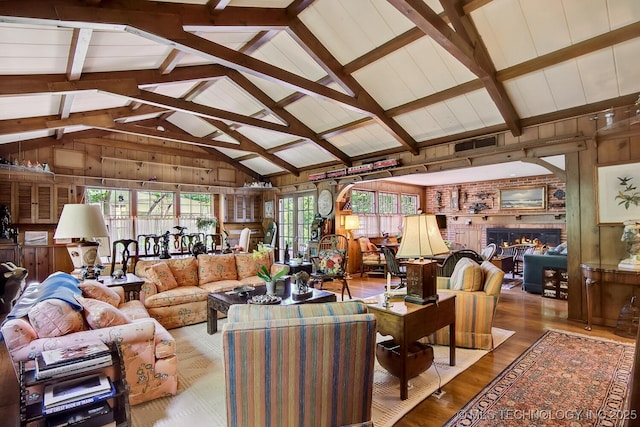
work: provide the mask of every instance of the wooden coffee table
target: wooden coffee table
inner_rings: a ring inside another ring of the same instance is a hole
[[[99,276],[98,281],[109,287],[121,286],[123,288],[125,296],[125,302],[140,299],[139,293],[140,295],[141,286],[144,284],[145,280],[131,273],[128,273],[120,279],[113,278],[112,276]]]
[[[255,290],[251,292],[245,297],[241,297],[236,294],[228,294],[228,292],[221,292],[209,293],[207,301],[207,333],[210,334],[217,332],[217,320],[218,312],[227,313],[230,306],[234,304],[247,304],[249,299],[254,295],[262,295],[266,293],[266,285],[254,286]],[[280,305],[289,305],[315,303],[335,302],[337,299],[335,294],[328,291],[317,289],[312,289],[313,293],[310,297],[303,300],[293,300],[289,294],[281,296],[282,300]]]
[[[409,345],[421,338],[429,335],[444,327],[449,326],[450,336],[450,365],[455,367],[455,295],[441,294],[438,302],[425,305],[419,305],[407,302],[402,299],[391,299],[392,306],[386,308],[382,306],[383,296],[378,297],[379,302],[375,304],[368,304],[369,311],[376,316],[378,332],[383,335],[390,335],[399,346],[399,351],[401,364],[400,389],[400,398],[405,401],[408,397],[407,358]]]

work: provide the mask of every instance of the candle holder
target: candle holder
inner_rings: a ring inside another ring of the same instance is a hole
[[[392,306],[392,304],[390,302],[390,297],[391,297],[389,292],[385,292],[384,295],[384,300],[382,304],[383,307],[387,308]]]

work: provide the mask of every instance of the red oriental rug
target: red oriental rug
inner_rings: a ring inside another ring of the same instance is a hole
[[[445,426],[543,426],[623,426],[626,419],[637,419],[640,414],[630,414],[626,411],[634,354],[634,345],[567,332],[550,330],[531,346],[448,422]]]

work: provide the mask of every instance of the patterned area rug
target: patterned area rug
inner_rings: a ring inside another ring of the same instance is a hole
[[[520,356],[448,422],[446,426],[500,426],[539,425],[588,426],[623,426],[625,419],[625,402],[627,397],[634,354],[634,345],[562,331],[550,330]]]
[[[131,407],[132,425],[136,427],[171,427],[175,426],[194,427],[206,426],[211,427],[226,427],[225,387],[222,356],[221,333],[210,335],[206,334],[206,322],[170,330],[177,342],[179,380],[178,395],[171,397],[158,399]],[[389,374],[376,362],[374,377],[374,391],[372,412],[374,425],[378,427],[391,426],[410,410],[437,390],[439,384],[445,384],[479,360],[488,351],[463,349],[456,349],[456,367],[449,366],[449,347],[434,346],[435,360],[431,368],[410,381],[409,399],[402,401],[399,394],[399,380]],[[514,333],[494,327],[494,346],[498,346]],[[221,325],[225,320],[219,320],[219,330]],[[388,339],[379,335],[380,340]]]

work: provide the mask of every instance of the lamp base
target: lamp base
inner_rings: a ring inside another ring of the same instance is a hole
[[[621,260],[618,266],[619,269],[634,270],[640,270],[640,262],[637,258],[637,256],[632,256],[632,257],[625,259]]]
[[[81,241],[67,244],[67,248],[75,270],[79,270],[84,266],[92,266],[97,262],[99,242]]]

